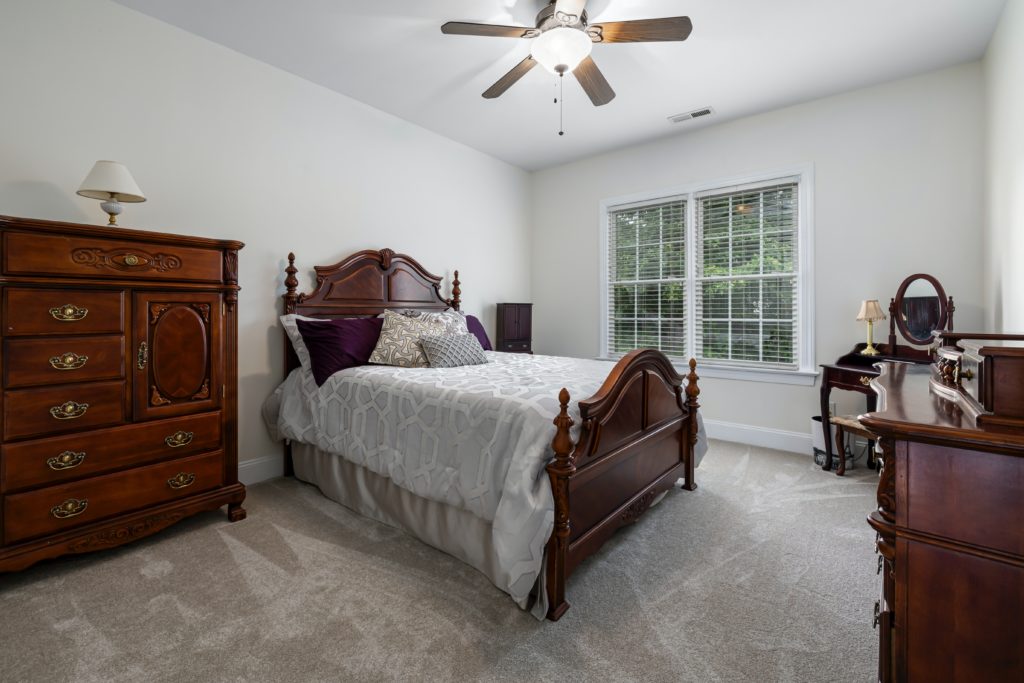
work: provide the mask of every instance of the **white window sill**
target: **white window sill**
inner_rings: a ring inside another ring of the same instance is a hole
[[[730,367],[697,362],[697,373],[700,378],[724,379],[804,386],[813,386],[820,373],[815,370],[784,370],[760,368],[752,368]],[[675,368],[680,374],[685,376],[689,371],[688,364],[677,361],[673,361]],[[599,357],[596,359],[615,363],[619,358]]]

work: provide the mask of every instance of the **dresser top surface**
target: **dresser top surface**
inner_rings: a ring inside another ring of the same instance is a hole
[[[193,246],[203,248],[230,249],[238,250],[244,248],[244,243],[232,240],[223,240],[179,234],[155,232],[135,229],[35,219],[13,217],[0,215],[0,229],[81,235],[86,237],[125,240],[136,240],[148,242]]]
[[[1024,456],[1024,429],[1004,425],[992,424],[980,425],[954,401],[939,395],[931,387],[931,366],[900,363],[880,363],[881,375],[871,382],[879,397],[879,410],[862,416],[861,421],[871,430],[882,435],[944,441],[1005,448],[1017,450],[1017,455]]]

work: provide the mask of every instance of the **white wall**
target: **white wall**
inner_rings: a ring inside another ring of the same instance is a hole
[[[525,172],[355,101],[106,0],[4,0],[0,12],[0,214],[105,224],[98,202],[77,197],[74,192],[96,159],[113,159],[126,163],[150,201],[126,206],[121,222],[127,226],[245,241],[240,257],[240,460],[277,456],[281,449],[267,437],[259,415],[260,404],[282,378],[282,339],[278,322],[285,255],[292,249],[297,255],[303,289],[310,287],[312,265],[331,263],[359,249],[388,247],[414,255],[430,270],[447,276],[459,268],[465,309],[492,325],[496,300],[529,300],[530,181]]]
[[[1024,333],[1024,2],[1024,0],[1009,0],[985,57],[985,73],[987,89],[987,195],[986,274],[987,330]]]
[[[974,63],[831,97],[606,154],[534,174],[533,294],[535,303],[534,348],[541,353],[594,356],[599,353],[599,202],[604,199],[809,163],[815,167],[815,326],[817,363],[831,362],[864,338],[864,326],[855,320],[860,300],[875,297],[886,304],[904,277],[915,272],[933,273],[956,300],[956,328],[977,328],[983,319],[982,252],[976,246],[982,231],[984,143],[984,86],[981,63]],[[818,413],[818,388],[718,379],[703,380],[701,398],[706,418],[807,434],[809,417]],[[862,411],[863,403],[847,397],[843,408]],[[887,324],[875,334],[884,341]]]

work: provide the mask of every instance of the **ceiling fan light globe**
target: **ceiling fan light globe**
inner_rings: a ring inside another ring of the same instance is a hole
[[[557,67],[564,66],[565,70],[572,71],[592,52],[593,43],[589,36],[577,28],[561,27],[555,27],[543,33],[534,40],[531,46],[531,55],[539,64],[552,73],[558,73]]]

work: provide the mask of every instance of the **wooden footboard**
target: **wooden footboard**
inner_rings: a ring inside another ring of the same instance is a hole
[[[684,489],[694,490],[694,449],[697,439],[698,389],[695,359],[690,361],[684,398],[682,379],[663,352],[647,349],[634,351],[619,360],[597,394],[579,403],[582,422],[579,440],[574,445],[569,433],[574,421],[568,416],[569,392],[563,388],[559,396],[561,411],[554,421],[557,430],[552,445],[556,457],[547,465],[555,502],[555,526],[547,547],[546,585],[549,603],[548,618],[557,621],[569,607],[565,598],[567,578],[583,559],[595,552],[620,527],[634,522],[648,509],[658,494],[671,488],[679,478],[684,478]]]

